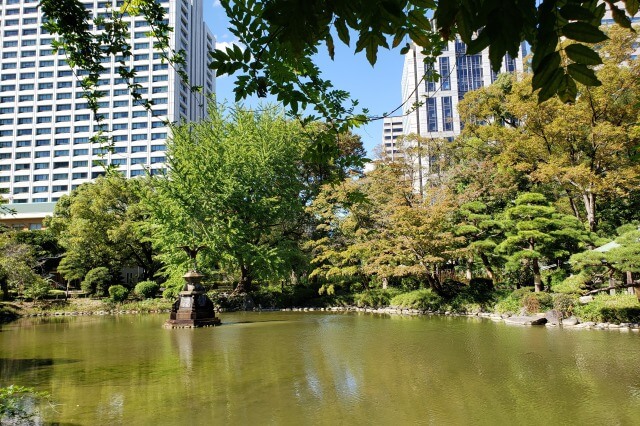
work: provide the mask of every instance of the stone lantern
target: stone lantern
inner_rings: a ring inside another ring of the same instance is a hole
[[[165,322],[165,328],[190,328],[220,325],[220,319],[216,317],[213,303],[207,296],[203,287],[200,282],[204,276],[193,270],[191,270],[183,276],[185,283],[182,290],[179,294],[179,299],[173,304],[170,315],[170,319]]]

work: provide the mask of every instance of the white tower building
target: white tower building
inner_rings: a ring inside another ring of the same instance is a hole
[[[91,180],[104,173],[103,164],[115,165],[126,178],[141,175],[148,169],[153,174],[163,169],[165,145],[169,130],[165,123],[195,120],[206,115],[206,97],[216,92],[214,74],[206,65],[207,53],[215,48],[215,39],[204,22],[201,0],[159,0],[164,8],[169,25],[173,28],[170,44],[176,51],[182,49],[186,52],[187,63],[185,69],[189,77],[189,84],[203,86],[203,93],[193,93],[180,79],[175,69],[161,60],[160,53],[154,50],[153,40],[147,34],[150,29],[148,23],[140,17],[129,18],[132,54],[128,65],[137,72],[134,82],[140,84],[143,98],[153,100],[152,113],[136,104],[118,73],[118,62],[112,57],[104,62],[105,70],[98,83],[104,95],[100,100],[100,114],[104,115],[103,128],[109,131],[114,143],[113,153],[90,143],[90,137],[99,129],[84,98],[77,78],[62,54],[56,54],[51,47],[52,36],[42,28],[42,17],[37,0],[0,0],[1,57],[0,62],[0,189],[12,204],[53,203],[80,184]],[[121,1],[83,0],[85,7],[91,11],[94,17],[120,6]]]
[[[393,161],[401,158],[402,154],[398,152],[396,143],[399,136],[403,135],[403,116],[388,116],[383,119],[383,123],[382,150],[388,159]]]
[[[458,103],[467,92],[488,86],[495,81],[497,74],[491,70],[488,49],[474,55],[467,55],[465,44],[458,40],[448,42],[444,52],[436,60],[434,67],[440,77],[437,82],[423,80],[422,77],[434,70],[424,64],[424,57],[417,46],[413,45],[412,49],[405,55],[402,80],[402,99],[406,101],[403,106],[403,131],[405,135],[414,134],[428,138],[443,138],[451,140],[461,132],[461,125],[458,110]],[[501,72],[523,72],[523,56],[527,53],[520,50],[518,58],[511,58],[508,54],[504,59]],[[423,173],[419,173],[419,182],[415,183],[416,190],[421,192],[429,174],[429,158],[419,158]]]

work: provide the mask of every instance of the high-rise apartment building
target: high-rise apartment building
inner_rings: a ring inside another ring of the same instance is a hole
[[[458,103],[467,92],[488,86],[495,81],[497,74],[491,68],[487,49],[478,54],[466,55],[466,45],[460,40],[449,41],[444,52],[435,60],[434,69],[440,77],[438,81],[422,80],[423,76],[434,71],[424,63],[424,57],[416,46],[405,55],[402,80],[402,100],[409,100],[403,104],[403,130],[405,134],[414,133],[424,137],[435,138],[452,138],[460,133],[461,125],[457,109]],[[523,68],[522,51],[516,59],[506,55],[500,72],[522,72]],[[418,108],[413,107],[417,103],[421,103]]]
[[[383,132],[381,150],[387,158],[393,161],[399,159],[402,155],[397,148],[397,140],[399,136],[403,135],[403,116],[388,116],[383,119]]]
[[[37,0],[0,0],[0,33],[1,37],[0,80],[0,188],[10,203],[53,203],[80,184],[92,180],[104,172],[104,164],[114,165],[125,177],[134,177],[146,173],[145,168],[153,174],[163,169],[165,161],[164,150],[169,131],[165,123],[195,120],[206,115],[206,97],[215,92],[215,76],[206,63],[207,53],[215,48],[215,39],[204,22],[201,0],[159,0],[164,8],[168,23],[173,29],[170,43],[171,49],[186,51],[188,83],[183,82],[174,68],[161,59],[161,53],[154,49],[154,40],[149,37],[150,25],[141,17],[128,17],[132,55],[126,59],[130,68],[137,72],[134,82],[140,84],[142,97],[153,101],[152,112],[132,100],[125,81],[118,74],[118,58],[112,57],[104,61],[105,70],[98,81],[98,88],[102,93],[99,112],[104,118],[100,125],[113,140],[112,152],[90,142],[90,137],[100,129],[87,105],[77,74],[83,72],[70,68],[63,53],[57,53],[51,48],[52,35],[42,28],[42,16]],[[83,0],[85,6],[95,18],[120,6],[123,1]],[[188,84],[203,86],[202,94],[190,91]]]
[[[467,92],[488,86],[495,81],[498,73],[492,71],[487,49],[478,54],[470,55],[466,54],[466,45],[459,40],[449,42],[441,55],[437,57],[433,66],[424,64],[424,57],[421,53],[419,47],[415,46],[405,55],[402,80],[403,118],[403,135],[415,134],[427,138],[442,138],[451,140],[461,132],[461,125],[458,109],[458,103]],[[416,175],[415,189],[421,192],[430,174],[430,160],[428,156],[422,157],[418,153],[419,171]],[[523,56],[527,52],[521,51],[516,59],[506,55],[500,72],[523,72]],[[422,77],[434,71],[440,76],[439,81],[431,81]]]

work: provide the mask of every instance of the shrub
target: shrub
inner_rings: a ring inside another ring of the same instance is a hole
[[[523,287],[515,290],[505,297],[504,297],[494,306],[494,310],[499,313],[510,313],[514,314],[519,313],[523,306],[522,299],[532,293],[533,289],[532,287]]]
[[[443,307],[444,301],[440,296],[431,291],[431,289],[421,289],[406,293],[400,294],[393,297],[390,302],[390,306],[401,308],[407,308],[434,311],[440,310]]]
[[[97,268],[91,269],[86,275],[84,279],[81,284],[82,290],[89,294],[93,294],[104,295],[108,285],[112,278],[107,267],[98,267]]]
[[[47,296],[51,289],[51,285],[49,281],[37,275],[34,280],[25,290],[25,296],[31,298],[35,301],[37,301]]]
[[[162,296],[165,299],[172,300],[177,298],[180,291],[180,289],[175,287],[168,287],[163,291]]]
[[[354,295],[354,302],[356,306],[361,307],[366,307],[377,308],[381,307],[388,306],[391,300],[394,295],[398,294],[398,290],[384,289],[371,289]]]
[[[575,313],[582,321],[605,322],[640,322],[640,303],[635,295],[626,294],[610,295],[602,294],[594,297],[594,300],[585,305],[575,306]]]
[[[486,278],[472,278],[469,283],[468,287],[467,292],[471,301],[481,304],[486,303],[492,300],[494,296],[494,289],[493,280]]]
[[[557,311],[561,314],[563,318],[567,318],[573,314],[575,306],[576,306],[578,301],[577,297],[567,294],[558,293],[553,295],[553,309]]]
[[[146,299],[154,297],[157,293],[160,287],[156,282],[152,281],[142,281],[137,283],[134,289],[134,291],[137,295],[141,296]]]
[[[449,300],[453,299],[467,287],[464,283],[455,280],[449,279],[445,279],[441,284],[441,289],[439,293],[444,299]]]
[[[536,293],[530,293],[524,296],[522,300],[522,305],[525,309],[527,313],[532,314],[539,312],[545,311],[553,307],[553,299],[551,295],[547,293],[541,292]]]
[[[127,288],[121,285],[113,285],[108,288],[108,292],[113,302],[121,302],[125,300],[127,298],[129,291]]]

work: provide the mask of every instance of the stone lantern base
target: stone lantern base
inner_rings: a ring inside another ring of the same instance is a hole
[[[186,283],[179,295],[179,299],[174,303],[171,310],[170,317],[164,324],[164,328],[190,328],[212,326],[219,325],[221,321],[215,315],[213,303],[207,296],[200,282],[203,276],[195,271],[190,271],[184,276]]]

